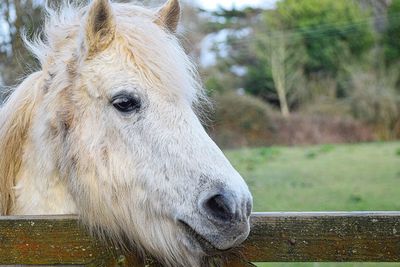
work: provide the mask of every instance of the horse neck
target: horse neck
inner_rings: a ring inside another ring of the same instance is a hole
[[[0,167],[0,215],[30,214],[34,215],[43,214],[62,214],[75,212],[75,206],[56,170],[54,160],[51,156],[51,148],[46,142],[45,137],[39,134],[37,127],[45,127],[45,121],[38,115],[43,97],[41,87],[43,78],[40,71],[29,76],[14,92],[1,110],[0,117],[0,151],[4,152]]]

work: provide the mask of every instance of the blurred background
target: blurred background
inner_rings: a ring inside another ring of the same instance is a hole
[[[214,105],[205,124],[209,133],[244,177],[254,195],[255,211],[400,210],[400,142],[396,141],[400,136],[400,0],[209,0],[183,1],[183,18],[178,35],[187,52],[197,64],[207,92]],[[24,47],[19,34],[24,30],[31,36],[41,30],[43,0],[1,0],[0,5],[0,74],[1,100],[5,99],[11,88],[33,70],[38,69],[38,64]],[[294,264],[290,266],[365,266],[369,264]],[[140,1],[140,4],[156,6],[164,1]]]

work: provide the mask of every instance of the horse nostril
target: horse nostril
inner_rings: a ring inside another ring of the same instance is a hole
[[[234,216],[235,210],[235,205],[234,200],[222,194],[217,194],[205,201],[205,205],[204,206],[205,208],[213,217],[223,221],[231,220]]]

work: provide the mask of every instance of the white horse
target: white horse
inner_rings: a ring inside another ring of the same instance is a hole
[[[125,240],[170,266],[200,266],[205,257],[236,246],[247,238],[249,231],[249,217],[252,205],[252,197],[245,183],[204,130],[193,108],[204,95],[195,70],[175,36],[181,10],[177,0],[169,0],[158,12],[129,4],[111,3],[107,0],[94,0],[90,5],[79,7],[67,4],[58,10],[47,8],[48,15],[43,37],[27,44],[41,63],[41,70],[32,74],[19,85],[0,111],[0,215],[78,214],[84,223],[93,231],[119,242]]]

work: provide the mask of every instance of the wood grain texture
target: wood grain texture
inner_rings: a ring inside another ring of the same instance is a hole
[[[337,262],[349,261],[368,262],[400,262],[400,212],[384,212],[328,213],[253,213],[251,220],[252,226],[250,236],[241,247],[236,250],[236,255],[243,255],[244,261],[232,260],[227,266],[248,266],[245,261],[254,262],[272,261],[277,262],[304,262],[309,261],[322,262],[326,261]],[[29,216],[25,217],[0,217],[0,265],[25,264],[35,264],[52,265],[56,264],[69,265],[100,266],[153,266],[158,265],[150,260],[145,263],[139,261],[135,255],[123,256],[121,252],[110,246],[105,245],[90,236],[80,224],[76,216]]]
[[[0,217],[0,265],[24,264],[35,265],[53,265],[57,264],[70,265],[103,266],[131,266],[135,265],[139,262],[136,257],[131,255],[128,257],[123,256],[118,250],[110,246],[105,245],[90,236],[80,224],[76,216],[26,216],[22,217]]]
[[[323,212],[319,213],[261,213],[253,214],[251,234],[241,250],[246,259],[252,261],[301,262],[342,262],[347,261],[370,262],[393,262],[400,261],[400,212],[358,212],[348,213],[334,212],[328,213]]]

